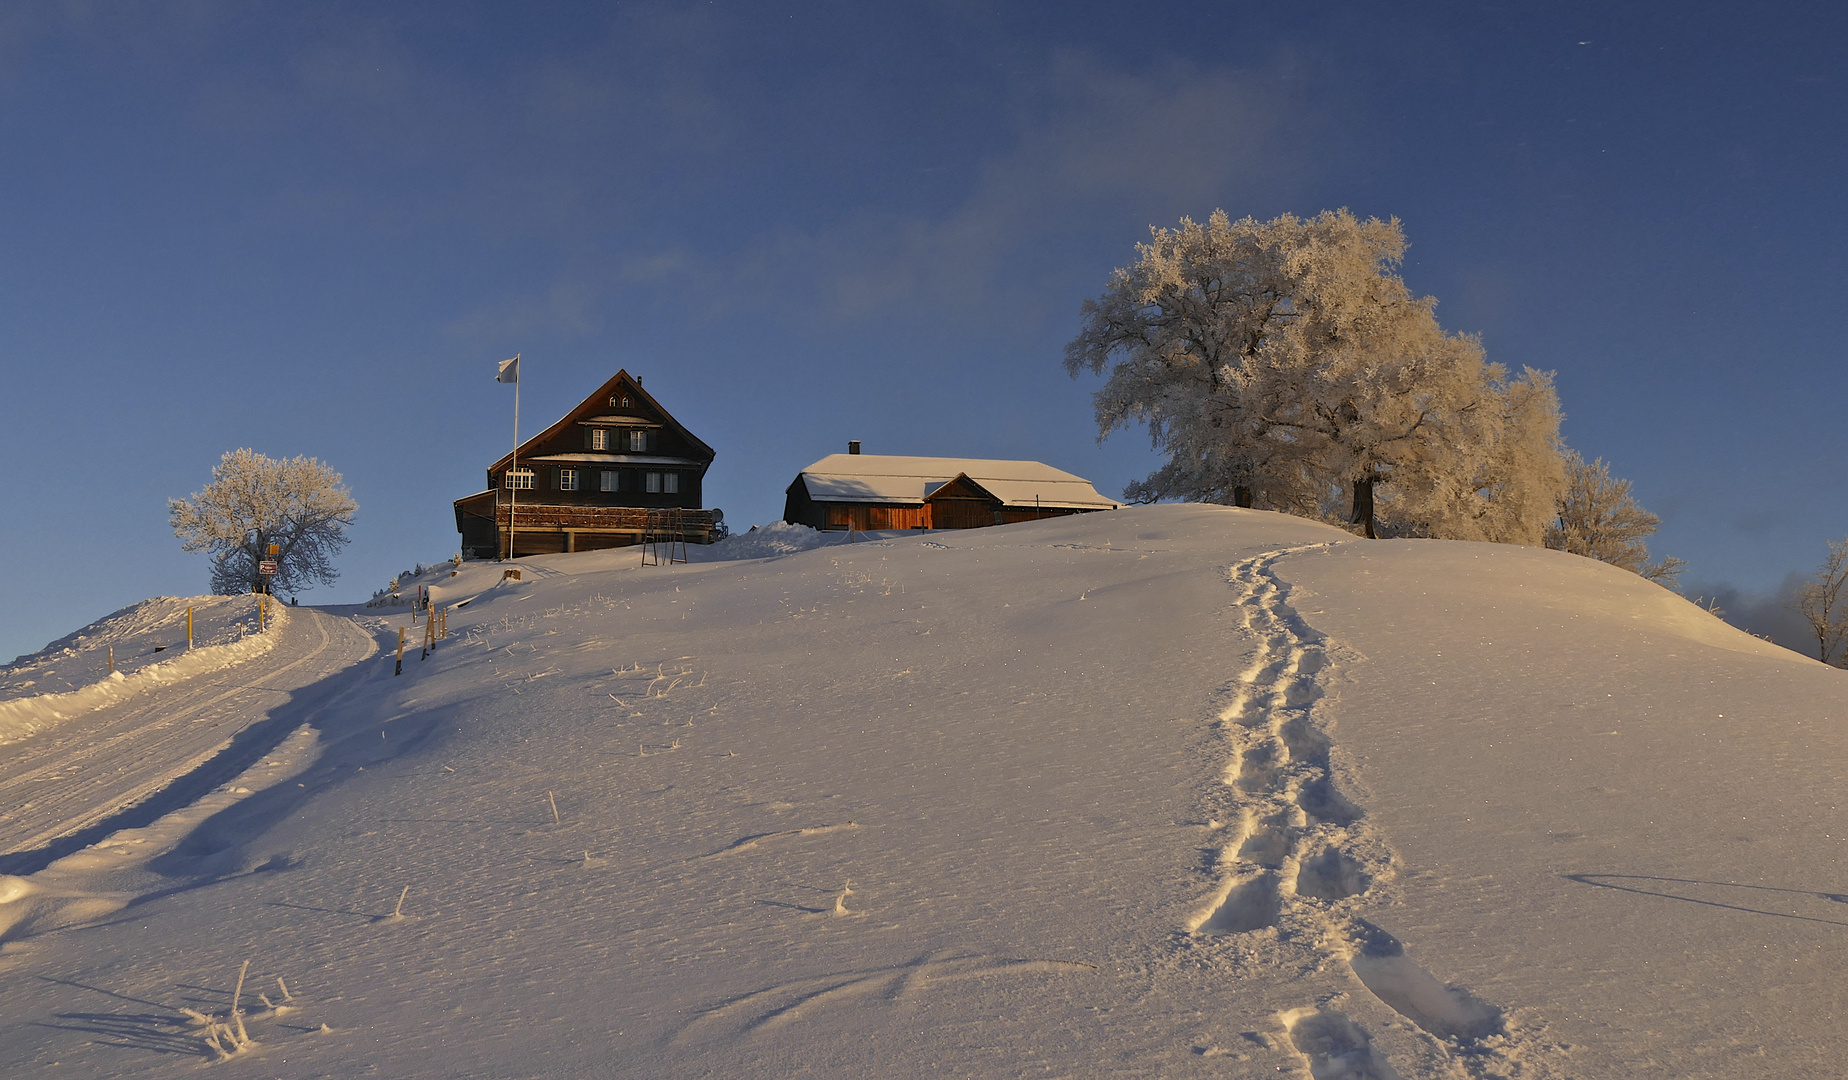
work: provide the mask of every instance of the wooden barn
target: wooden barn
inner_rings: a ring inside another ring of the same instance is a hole
[[[1035,461],[861,455],[858,442],[850,442],[848,453],[827,456],[803,470],[786,490],[785,521],[824,530],[947,529],[972,528],[1117,508],[1120,504],[1099,494],[1088,480]]]
[[[719,512],[702,509],[702,480],[715,455],[712,449],[686,429],[624,370],[618,373],[558,421],[519,445],[517,455],[510,453],[487,468],[488,490],[454,501],[456,522],[465,555],[487,558],[593,550],[637,543],[647,536],[710,543]]]

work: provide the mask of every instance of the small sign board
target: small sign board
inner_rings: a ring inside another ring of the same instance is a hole
[[[259,565],[259,573],[264,576],[275,576],[279,570],[276,562],[271,560],[262,560]]]

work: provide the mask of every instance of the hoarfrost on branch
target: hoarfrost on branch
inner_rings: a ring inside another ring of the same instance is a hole
[[[1549,373],[1528,369],[1513,379],[1500,365],[1488,364],[1475,336],[1444,333],[1434,317],[1435,300],[1415,297],[1395,272],[1407,246],[1399,221],[1360,220],[1345,209],[1302,220],[1290,214],[1263,223],[1215,212],[1204,225],[1184,218],[1177,229],[1153,228],[1135,263],[1116,271],[1100,298],[1084,301],[1080,334],[1066,346],[1065,369],[1110,374],[1093,399],[1100,437],[1141,422],[1169,462],[1124,492],[1130,502],[1172,498],[1268,508],[1319,518],[1343,518],[1364,532],[1539,544],[1564,486],[1559,406]]]
[[[259,568],[271,544],[278,546],[277,572],[269,582],[269,589],[297,592],[315,583],[330,584],[338,577],[332,559],[348,540],[344,533],[358,508],[337,472],[314,458],[272,459],[247,448],[224,453],[209,485],[185,499],[169,499],[170,523],[187,552],[205,551],[212,557],[211,588],[221,594],[262,591],[266,585]]]

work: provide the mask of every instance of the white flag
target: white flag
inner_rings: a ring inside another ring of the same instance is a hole
[[[500,362],[497,375],[497,382],[504,383],[518,383],[520,355],[516,355],[514,358]]]

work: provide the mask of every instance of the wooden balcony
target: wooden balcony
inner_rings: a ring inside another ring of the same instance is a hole
[[[595,550],[638,543],[645,539],[673,540],[704,544],[711,542],[716,522],[710,509],[612,507],[521,503],[511,508],[504,503],[498,507],[497,528],[505,544],[510,513],[517,532],[515,550],[521,555]]]

